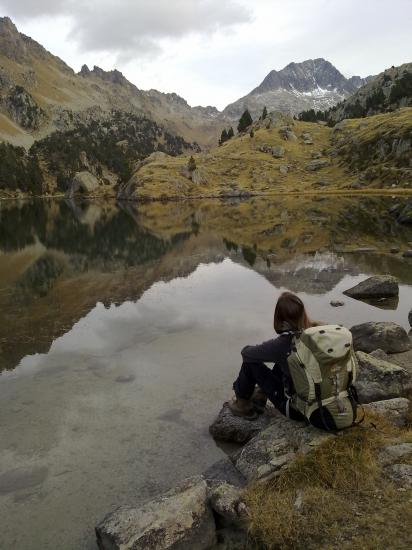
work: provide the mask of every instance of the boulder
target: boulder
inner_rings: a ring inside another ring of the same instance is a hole
[[[412,327],[412,309],[411,309],[408,315],[408,320],[411,327]]]
[[[241,449],[233,458],[235,466],[248,481],[269,479],[278,475],[293,460],[297,453],[304,453],[318,445],[327,438],[332,437],[330,433],[319,430],[302,422],[293,421],[278,413],[269,426],[258,434]]]
[[[288,171],[289,171],[289,167],[286,165],[282,165],[279,167],[279,171],[281,175],[287,175]]]
[[[274,146],[271,151],[274,158],[283,158],[285,153],[285,151],[284,147],[280,146]]]
[[[383,446],[379,456],[380,460],[383,464],[389,464],[410,456],[412,457],[412,443],[402,442],[398,442]]]
[[[263,429],[271,422],[270,409],[269,409],[255,420],[251,421],[241,417],[235,416],[228,407],[228,403],[224,403],[224,404],[216,419],[209,428],[210,433],[214,439],[224,441],[239,443],[243,444],[248,441]]]
[[[374,402],[364,405],[365,412],[370,411],[378,413],[383,416],[395,425],[402,427],[406,425],[410,404],[409,399],[400,397],[396,398]]]
[[[311,153],[311,157],[314,159],[319,159],[323,156],[322,153],[323,152],[317,151],[312,151]]]
[[[166,549],[181,550],[191,549],[196,550],[206,550],[213,546],[216,542],[215,524],[212,511],[207,503],[207,485],[202,476],[186,479],[182,484],[162,495],[140,506],[123,506],[106,516],[96,528],[97,544],[101,550],[135,550],[139,549],[152,550],[162,550]]]
[[[290,126],[285,126],[287,127],[280,128],[279,132],[282,138],[289,141],[297,141],[297,137]]]
[[[381,275],[370,277],[342,293],[354,298],[375,298],[399,296],[399,290],[398,281],[395,277],[388,275]]]
[[[325,159],[315,159],[306,165],[305,169],[308,171],[317,171],[330,165],[329,161]]]
[[[242,500],[242,490],[235,486],[227,482],[221,482],[223,483],[214,484],[208,491],[209,504],[215,513],[216,513],[224,519],[226,523],[242,525],[248,516],[248,512],[246,504]]]
[[[286,130],[284,135],[286,140],[291,141],[297,141],[297,137],[293,131],[291,130]]]
[[[330,305],[334,307],[339,307],[344,306],[344,302],[342,301],[336,300],[332,300],[331,302],[330,300]]]
[[[408,488],[412,487],[412,464],[400,463],[396,463],[398,464],[393,464],[385,468],[385,472],[388,477],[395,483],[403,488]]]
[[[412,249],[407,249],[409,250],[404,251],[402,254],[403,257],[408,258],[412,258]]]
[[[99,181],[97,177],[92,174],[88,171],[82,171],[76,173],[73,178],[71,182],[68,190],[66,194],[67,198],[72,198],[75,194],[79,193],[92,194],[96,192],[99,188]]]
[[[405,330],[398,324],[391,322],[368,322],[353,326],[350,330],[352,331],[354,349],[357,351],[363,351],[369,353],[380,348],[387,353],[401,353],[410,349],[410,340]]]
[[[359,399],[361,403],[368,403],[381,400],[389,399],[406,395],[412,390],[412,377],[406,370],[399,366],[366,353],[359,351],[356,354],[359,367],[355,385],[357,389]]]
[[[209,485],[217,482],[221,482],[225,481],[229,483],[234,486],[241,487],[245,486],[246,480],[242,475],[236,468],[233,463],[227,455],[223,458],[215,463],[205,471],[204,470],[203,475]]]

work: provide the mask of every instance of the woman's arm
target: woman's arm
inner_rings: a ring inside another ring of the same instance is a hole
[[[273,362],[273,363],[284,360],[290,350],[290,337],[285,334],[273,339],[266,341],[261,344],[253,346],[245,346],[241,352],[243,361],[247,363],[258,362]]]

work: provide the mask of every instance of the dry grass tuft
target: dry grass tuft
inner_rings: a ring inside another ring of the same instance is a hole
[[[250,510],[250,535],[260,548],[276,549],[347,548],[411,548],[412,538],[411,530],[399,533],[404,525],[412,525],[411,491],[399,492],[384,476],[378,458],[379,451],[382,446],[396,440],[408,441],[411,436],[411,431],[398,429],[376,413],[368,413],[364,424],[341,433],[337,436],[329,439],[309,454],[299,456],[279,477],[265,484],[255,484],[246,491],[245,498]],[[389,527],[384,519],[388,516],[394,521]],[[385,540],[385,545],[378,542]]]

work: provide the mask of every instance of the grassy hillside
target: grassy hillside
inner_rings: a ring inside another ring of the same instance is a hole
[[[268,124],[256,123],[252,137],[248,133],[232,139],[207,153],[193,155],[196,167],[193,173],[189,172],[189,157],[164,158],[149,162],[137,170],[132,177],[126,190],[126,198],[136,199],[219,196],[237,196],[250,193],[255,194],[323,192],[339,192],[356,189],[368,190],[390,188],[396,186],[412,190],[412,181],[410,161],[411,154],[412,108],[405,108],[395,112],[370,117],[366,120],[347,120],[332,129],[323,124],[291,120],[287,117],[279,117]]]

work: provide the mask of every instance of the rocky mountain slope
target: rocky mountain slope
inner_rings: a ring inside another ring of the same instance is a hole
[[[223,114],[233,120],[237,120],[247,107],[255,120],[260,115],[264,106],[270,111],[276,110],[296,114],[306,109],[324,110],[334,105],[352,94],[361,86],[370,81],[373,77],[362,78],[358,76],[354,76],[348,79],[343,76],[330,62],[322,58],[310,59],[300,63],[291,63],[280,71],[273,70],[265,78],[259,86],[252,90],[249,94],[224,108]]]
[[[118,71],[105,71],[97,67],[91,70],[86,66],[77,74],[59,58],[53,55],[32,39],[20,33],[8,17],[0,18],[0,138],[15,145],[29,147],[35,140],[43,138],[56,130],[65,131],[73,128],[73,122],[80,123],[91,120],[99,120],[114,109],[147,117],[162,125],[171,134],[180,135],[188,142],[196,141],[204,145],[215,143],[222,125],[214,108],[191,108],[186,101],[175,94],[164,94],[155,90],[143,91],[132,84]]]
[[[253,123],[253,137],[247,133],[231,139],[213,150],[193,155],[194,165],[187,156],[171,158],[166,155],[146,159],[145,163],[138,166],[128,183],[119,188],[119,198],[133,200],[166,199],[184,197],[219,197],[227,199],[247,197],[252,195],[282,193],[333,193],[357,189],[385,189],[397,187],[412,189],[412,166],[410,162],[412,147],[410,136],[412,131],[412,108],[405,108],[395,112],[342,122],[333,129],[324,123],[313,123],[294,120],[288,115],[272,113],[264,120]]]
[[[412,63],[408,63],[397,67],[391,67],[380,74],[373,80],[361,87],[352,95],[344,101],[329,109],[327,116],[333,122],[338,122],[347,118],[357,118],[380,113],[389,112],[402,107],[412,106]]]

